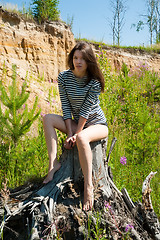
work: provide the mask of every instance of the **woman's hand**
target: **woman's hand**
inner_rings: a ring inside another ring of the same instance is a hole
[[[76,140],[77,134],[74,134],[72,137],[72,147],[74,147],[76,143]]]
[[[72,149],[73,144],[72,137],[67,137],[64,143],[64,147],[67,149]]]
[[[75,146],[76,142],[76,140],[77,134],[72,135],[74,136],[68,137],[67,137],[64,143],[64,147],[67,149],[70,149]]]

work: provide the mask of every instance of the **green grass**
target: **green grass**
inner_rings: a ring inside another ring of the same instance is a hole
[[[160,136],[159,132],[160,126],[159,118],[160,100],[160,83],[158,74],[150,71],[146,64],[140,64],[135,71],[130,71],[125,64],[120,71],[113,74],[110,73],[110,67],[104,52],[103,50],[98,57],[106,80],[106,88],[104,93],[101,97],[101,105],[105,113],[108,120],[109,130],[109,145],[114,136],[118,139],[109,164],[112,169],[115,183],[120,190],[124,187],[128,190],[129,194],[134,201],[141,201],[142,195],[142,184],[148,174],[152,171],[157,173],[151,182],[152,191],[151,196],[153,205],[158,216],[160,217],[160,169],[159,144]],[[127,165],[121,165],[120,160],[124,155],[127,159]]]
[[[110,48],[125,49],[132,50],[136,50],[134,51],[139,50],[140,52],[155,53],[160,53],[160,43],[158,44],[154,44],[151,46],[124,46],[120,45],[120,46],[115,45],[107,44],[102,41],[96,41],[93,39],[79,38],[75,38],[76,41],[85,41],[89,43],[98,45],[102,47],[104,50],[106,47]]]
[[[130,49],[137,50],[150,53],[154,52],[155,53],[160,53],[160,43],[158,44],[154,44],[151,46],[120,46],[120,48],[125,49]]]
[[[34,19],[31,8],[30,6],[26,8],[24,3],[22,6],[22,8],[18,8],[18,5],[17,4],[7,3],[3,4],[3,1],[2,3],[2,8],[7,11],[13,13],[17,14],[17,15],[26,20],[30,21],[34,21]]]

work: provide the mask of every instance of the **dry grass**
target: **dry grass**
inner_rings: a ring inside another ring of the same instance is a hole
[[[17,4],[7,3],[3,4],[3,1],[2,4],[3,9],[8,11],[9,12],[13,12],[18,13],[19,9],[18,10],[18,5]]]

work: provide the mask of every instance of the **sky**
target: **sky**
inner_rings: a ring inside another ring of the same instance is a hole
[[[60,11],[60,16],[61,20],[67,22],[68,20],[73,18],[73,24],[72,31],[76,39],[77,38],[85,38],[89,40],[93,40],[99,42],[103,42],[110,45],[112,44],[112,31],[110,25],[113,19],[111,4],[111,0],[59,0],[58,8]],[[147,13],[146,0],[124,0],[127,9],[124,18],[124,25],[122,29],[121,36],[120,45],[125,46],[149,46],[149,35],[148,28],[146,27],[138,33],[135,28],[130,26],[133,24],[137,24],[139,20],[143,20],[145,19],[141,16]],[[17,5],[18,9],[22,9],[23,4],[27,10],[32,0],[26,0],[22,1],[18,0],[0,0],[0,5],[4,5],[9,4],[14,6]]]

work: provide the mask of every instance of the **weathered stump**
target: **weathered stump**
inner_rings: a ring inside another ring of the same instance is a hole
[[[138,203],[133,203],[125,189],[121,193],[117,188],[113,182],[107,163],[109,159],[111,151],[114,145],[114,140],[106,160],[106,153],[107,139],[100,141],[91,143],[93,158],[93,172],[94,194],[95,198],[93,211],[87,212],[82,211],[83,197],[83,177],[78,158],[78,152],[76,146],[71,150],[65,149],[60,159],[62,166],[55,174],[53,180],[46,185],[31,183],[25,186],[10,191],[9,199],[5,200],[3,195],[0,214],[1,218],[1,230],[4,240],[15,239],[13,240],[28,239],[34,240],[39,239],[56,239],[57,235],[61,235],[61,239],[72,240],[86,239],[88,232],[87,220],[90,219],[90,224],[93,229],[96,224],[95,212],[102,212],[100,227],[105,228],[106,239],[121,239],[125,234],[125,228],[131,225],[129,234],[131,239],[160,239],[160,229],[159,222],[154,212],[150,202],[146,204],[148,193],[150,193],[149,183],[154,173],[147,179],[143,187],[143,200],[142,204]],[[94,239],[94,233],[90,232],[90,239]]]

